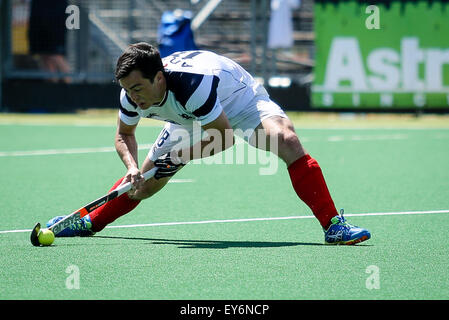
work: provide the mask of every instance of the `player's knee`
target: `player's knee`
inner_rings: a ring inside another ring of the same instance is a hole
[[[286,148],[292,150],[298,149],[300,147],[300,143],[296,133],[290,130],[283,130],[278,133],[278,138],[279,148]]]
[[[298,159],[306,154],[306,151],[301,144],[298,137],[295,132],[291,131],[286,131],[279,137],[278,156],[288,165],[289,165]]]

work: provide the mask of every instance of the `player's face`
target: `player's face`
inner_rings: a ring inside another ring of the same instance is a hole
[[[119,80],[120,85],[124,88],[128,95],[132,100],[135,103],[142,109],[146,109],[155,104],[159,103],[163,99],[165,92],[165,81],[162,72],[158,72],[155,77],[152,84],[148,78],[144,78],[139,70],[133,70],[129,75]]]

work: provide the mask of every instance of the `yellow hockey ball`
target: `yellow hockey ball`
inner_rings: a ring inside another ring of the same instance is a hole
[[[55,236],[53,232],[51,230],[47,229],[43,229],[39,232],[38,239],[40,244],[44,246],[48,246],[52,244],[54,242]]]

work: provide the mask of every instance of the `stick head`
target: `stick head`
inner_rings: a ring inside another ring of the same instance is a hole
[[[32,230],[30,237],[30,240],[34,247],[35,246],[40,246],[40,243],[38,237],[39,233],[41,229],[41,227],[40,223],[36,223],[36,224]]]

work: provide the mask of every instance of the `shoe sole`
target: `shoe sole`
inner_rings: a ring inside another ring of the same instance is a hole
[[[371,238],[366,235],[360,238],[347,241],[344,241],[332,243],[325,242],[325,244],[332,245],[354,245],[358,243],[360,243],[369,239]]]

